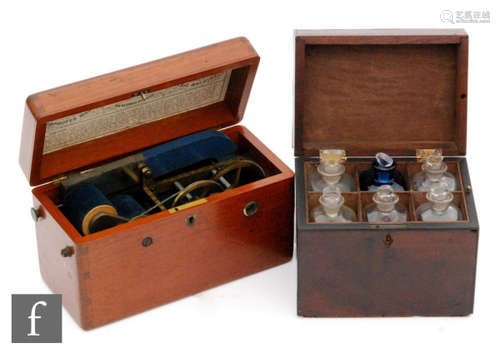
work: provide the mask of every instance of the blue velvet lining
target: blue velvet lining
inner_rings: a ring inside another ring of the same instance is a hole
[[[218,161],[226,160],[231,158],[235,155],[237,148],[233,141],[224,134],[217,131],[203,131],[170,141],[142,152],[146,163],[153,173],[153,178],[157,178],[174,171],[207,160],[212,159]]]
[[[126,218],[132,218],[137,216],[143,213],[144,209],[132,196],[128,195],[117,195],[111,199],[111,201],[115,207],[119,215]]]
[[[82,233],[82,223],[84,218],[88,212],[97,206],[102,205],[113,205],[109,199],[95,186],[91,184],[83,183],[70,188],[66,193],[63,202],[63,212],[71,223]]]

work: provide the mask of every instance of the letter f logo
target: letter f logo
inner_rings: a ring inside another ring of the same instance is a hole
[[[39,336],[39,335],[36,331],[36,319],[40,319],[42,317],[36,315],[36,309],[38,305],[48,306],[46,305],[48,304],[44,301],[38,301],[33,305],[31,311],[31,315],[27,317],[29,318],[31,322],[31,332],[26,335],[29,336]]]

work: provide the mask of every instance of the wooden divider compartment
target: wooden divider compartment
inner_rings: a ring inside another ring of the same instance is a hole
[[[409,187],[408,165],[409,164],[413,162],[399,161],[397,161],[397,164],[396,169],[402,174],[404,179],[406,183],[406,186]],[[355,163],[358,174],[357,176],[358,182],[359,185],[359,176],[363,171],[368,170],[370,169],[372,165],[372,161],[368,161],[370,162],[347,162],[350,163]]]
[[[446,222],[468,222],[469,218],[466,205],[465,196],[463,192],[453,192],[454,197],[452,203],[456,206],[461,210],[463,216],[463,220],[453,221],[444,221],[426,222],[420,221],[415,218],[415,221],[422,223],[433,223],[437,222],[441,223]],[[427,202],[426,196],[426,192],[411,192],[412,196],[412,206],[414,214],[416,215],[416,211],[419,206]]]
[[[463,184],[461,176],[460,165],[458,161],[448,161],[444,160],[447,166],[447,171],[456,177],[457,181],[457,191],[464,191]],[[416,174],[422,171],[422,163],[418,162],[407,162],[407,167],[406,165],[408,188],[412,191],[417,191],[413,189],[413,180]]]
[[[305,162],[305,190],[313,192],[310,181],[310,176],[314,174],[311,174],[316,171],[316,169],[320,162]],[[358,168],[358,162],[348,162],[344,164],[346,169],[344,174],[349,174],[354,178],[356,185],[356,191],[360,191],[359,179]]]
[[[410,206],[411,202],[411,193],[406,191],[404,192],[396,192],[399,198],[399,203],[403,205],[406,208],[408,217],[406,222],[401,223],[405,223],[416,220],[415,214]],[[362,221],[367,222],[366,208],[368,205],[373,203],[373,197],[376,192],[360,192],[360,196],[362,212]]]
[[[435,223],[433,222],[425,222],[417,220],[416,210],[420,204],[427,202],[424,192],[418,192],[413,189],[413,180],[415,175],[422,171],[422,163],[417,161],[405,161],[397,160],[397,168],[402,174],[407,184],[407,191],[400,192],[396,192],[400,198],[400,202],[407,208],[408,214],[408,221],[404,223]],[[365,208],[371,203],[374,192],[370,191],[361,191],[360,187],[359,176],[362,171],[367,170],[371,167],[372,161],[348,161],[344,163],[346,168],[345,174],[349,174],[354,178],[356,185],[356,191],[352,192],[342,193],[345,200],[345,205],[352,208],[356,213],[357,217],[357,221],[352,223],[367,223]],[[467,211],[466,201],[460,167],[459,161],[445,161],[448,167],[447,171],[455,176],[457,180],[457,190],[453,193],[454,197],[453,204],[460,208],[464,216],[464,220],[454,221],[446,221],[451,223],[456,222],[469,222],[469,217]],[[306,161],[304,164],[304,175],[305,189],[307,193],[306,201],[307,223],[312,224],[316,224],[310,214],[312,209],[319,204],[320,191],[312,191],[310,180],[310,176],[314,173],[319,161]]]
[[[362,211],[359,198],[359,192],[348,192],[346,193],[341,193],[344,198],[344,205],[352,209],[356,213],[357,221],[351,223],[357,223],[362,222]],[[312,210],[319,205],[319,199],[322,193],[320,192],[308,192],[306,205],[307,219],[308,223],[313,223],[318,224],[312,219],[311,214]]]

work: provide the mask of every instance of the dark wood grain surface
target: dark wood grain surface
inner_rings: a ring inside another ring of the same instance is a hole
[[[311,172],[316,159],[298,157],[296,161],[296,218],[298,274],[298,315],[310,317],[414,316],[461,316],[473,313],[479,228],[472,191],[463,186],[471,184],[466,161],[464,157],[450,158],[446,160],[451,172],[456,174],[459,185],[453,202],[462,209],[465,219],[461,221],[447,222],[424,222],[415,220],[415,208],[425,200],[424,193],[409,191],[398,193],[403,204],[409,207],[410,221],[401,223],[386,223],[370,224],[359,214],[371,200],[372,192],[345,193],[346,203],[358,213],[358,222],[348,224],[338,224],[314,223],[309,216],[310,208],[316,205],[319,193],[306,190],[307,174]],[[398,165],[403,166],[403,173],[410,181],[417,169],[416,158],[398,158]],[[369,158],[354,158],[347,160],[348,169],[357,177],[356,168],[369,166]],[[358,203],[352,200],[358,195]]]
[[[335,231],[327,232],[302,230],[298,234],[298,313],[303,316],[322,317],[329,316],[338,317],[361,316],[458,316],[471,314],[473,310],[476,258],[478,233],[472,230],[408,231],[375,230],[371,231]],[[388,247],[385,241],[389,234],[393,243]]]
[[[460,30],[418,31],[391,30],[367,31],[297,31],[296,37],[295,138],[295,156],[317,155],[319,149],[333,147],[346,149],[350,156],[363,156],[372,155],[380,150],[397,155],[414,155],[416,148],[441,148],[446,155],[463,155],[466,151],[467,52],[468,40],[466,33]]]
[[[423,201],[423,194],[411,190],[400,194],[407,197],[410,221],[399,224],[368,224],[360,214],[372,195],[358,191],[358,202],[350,202],[357,207],[358,222],[351,224],[315,224],[308,219],[309,206],[314,205],[318,195],[307,191],[307,165],[314,161],[303,156],[317,156],[320,148],[343,148],[359,170],[369,165],[368,160],[352,156],[369,156],[381,151],[400,156],[413,157],[417,148],[441,148],[445,155],[466,155],[466,128],[468,35],[463,30],[446,29],[442,30],[326,30],[296,31],[295,148],[297,177],[296,194],[298,277],[298,315],[310,317],[428,316],[458,316],[473,313],[478,239],[478,224],[472,193],[465,185],[471,185],[465,159],[455,159],[450,170],[457,174],[459,186],[455,202],[466,216],[463,221],[426,223],[415,220],[415,207]],[[400,166],[409,181],[419,168],[409,157]],[[346,196],[354,198],[355,193]]]

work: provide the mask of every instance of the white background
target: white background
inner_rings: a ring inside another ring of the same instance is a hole
[[[486,351],[499,351],[498,330],[500,319],[498,261],[500,251],[498,193],[500,134],[498,130],[499,22],[500,10],[494,1],[407,2],[403,1],[357,3],[350,1],[243,1],[98,1],[17,1],[0,4],[0,103],[0,140],[2,156],[0,207],[1,329],[0,351],[48,351],[85,352],[127,349],[134,351],[263,351],[304,352],[320,350],[335,351],[472,351],[483,345]],[[39,273],[34,226],[28,211],[32,204],[30,188],[17,162],[25,97],[32,93],[238,36],[248,37],[260,55],[261,61],[243,123],[293,169],[293,151],[291,145],[294,71],[293,28],[444,28],[465,27],[470,37],[468,133],[468,160],[481,227],[474,314],[464,318],[305,319],[296,316],[296,260],[266,271],[88,332],[81,330],[67,313],[63,312],[63,344],[10,344],[10,294],[15,293],[50,293]],[[464,11],[470,10],[491,11],[491,24],[456,25],[440,22],[441,10]]]

